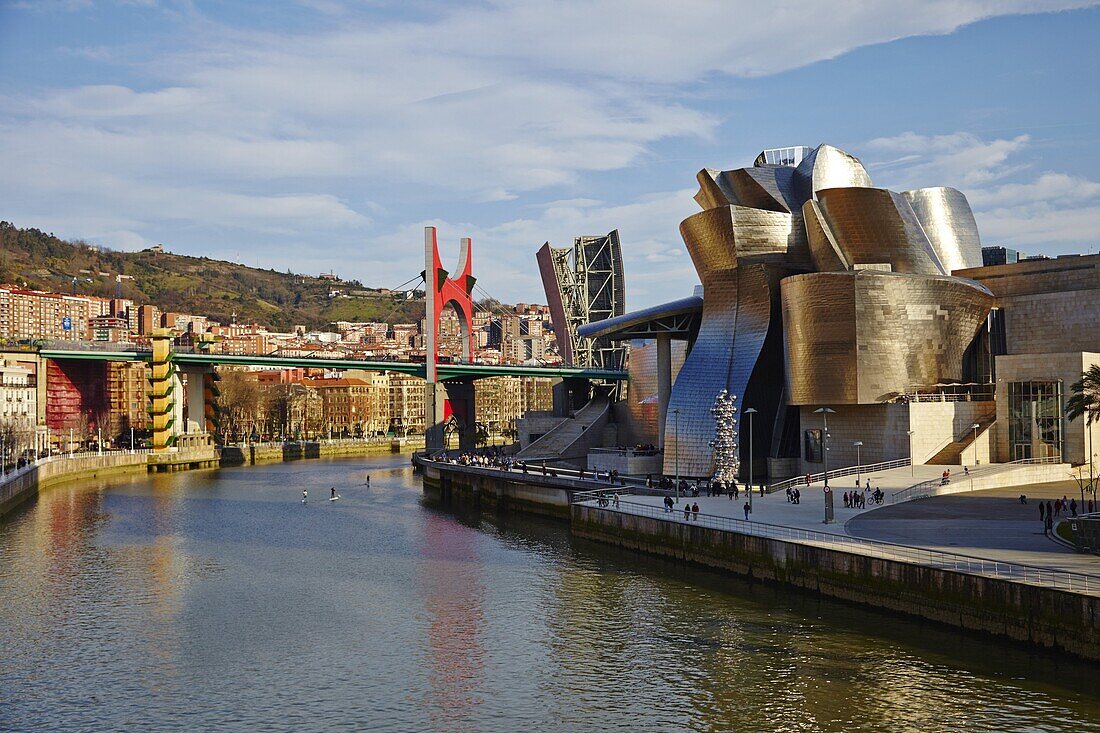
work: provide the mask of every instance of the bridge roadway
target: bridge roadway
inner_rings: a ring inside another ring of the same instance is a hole
[[[359,369],[371,371],[389,371],[425,377],[424,363],[377,360],[337,359],[263,355],[237,355],[181,351],[173,352],[172,361],[179,365],[232,365],[265,366],[276,368],[300,368]],[[438,365],[437,369],[440,381],[466,378],[473,379],[501,376],[570,378],[619,381],[627,379],[627,371],[574,367],[551,367],[452,363]],[[37,353],[44,358],[66,360],[117,361],[121,362],[150,361],[151,351],[128,350],[116,351],[88,348],[43,348]]]

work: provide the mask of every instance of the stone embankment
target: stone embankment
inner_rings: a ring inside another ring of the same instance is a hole
[[[43,490],[62,483],[84,481],[108,476],[136,473],[177,471],[329,457],[347,457],[388,452],[398,452],[422,447],[422,443],[399,444],[388,442],[327,441],[323,442],[300,442],[281,444],[258,444],[239,446],[193,448],[165,453],[154,453],[146,450],[58,455],[42,459],[7,475],[0,482],[0,517],[5,516],[22,504],[36,497]]]
[[[423,470],[425,491],[447,503],[488,511],[515,510],[569,519],[574,536],[699,565],[761,581],[784,584],[839,599],[1064,652],[1100,662],[1100,594],[1074,590],[937,566],[935,562],[909,562],[851,549],[840,549],[810,542],[753,535],[733,530],[574,503],[578,493],[597,488],[592,481],[432,462],[416,456],[417,465]]]

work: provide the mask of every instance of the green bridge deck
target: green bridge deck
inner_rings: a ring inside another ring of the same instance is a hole
[[[180,365],[231,365],[264,366],[279,368],[303,368],[318,367],[334,369],[359,369],[371,371],[387,371],[425,377],[425,364],[416,362],[374,361],[347,359],[322,359],[318,358],[181,352],[173,354],[173,362]],[[439,380],[468,378],[475,379],[499,376],[570,378],[617,381],[627,380],[627,371],[574,367],[547,367],[507,365],[458,364],[438,364]],[[89,349],[50,349],[38,351],[43,358],[67,360],[117,361],[121,362],[150,361],[151,351],[113,351]]]

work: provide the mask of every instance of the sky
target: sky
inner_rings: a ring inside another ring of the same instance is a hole
[[[973,206],[984,243],[1045,255],[1100,251],[1100,52],[1100,3],[1081,0],[778,1],[598,0],[445,2],[436,0],[255,2],[250,0],[0,0],[0,219],[128,251],[162,243],[169,251],[303,273],[333,272],[374,287],[395,287],[423,270],[423,226],[438,226],[444,266],[457,259],[459,237],[474,238],[474,273],[485,292],[509,302],[545,301],[533,256],[544,241],[567,247],[575,236],[621,230],[629,310],[684,296],[699,282],[678,233],[679,222],[695,212],[695,175],[701,168],[745,168],[762,148],[831,143],[861,158],[876,185],[897,190],[946,184],[962,190]]]

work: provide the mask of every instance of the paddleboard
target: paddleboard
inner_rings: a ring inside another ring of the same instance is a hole
[[[338,495],[335,497],[331,497],[330,496],[329,501],[335,501],[339,499],[341,497]]]

